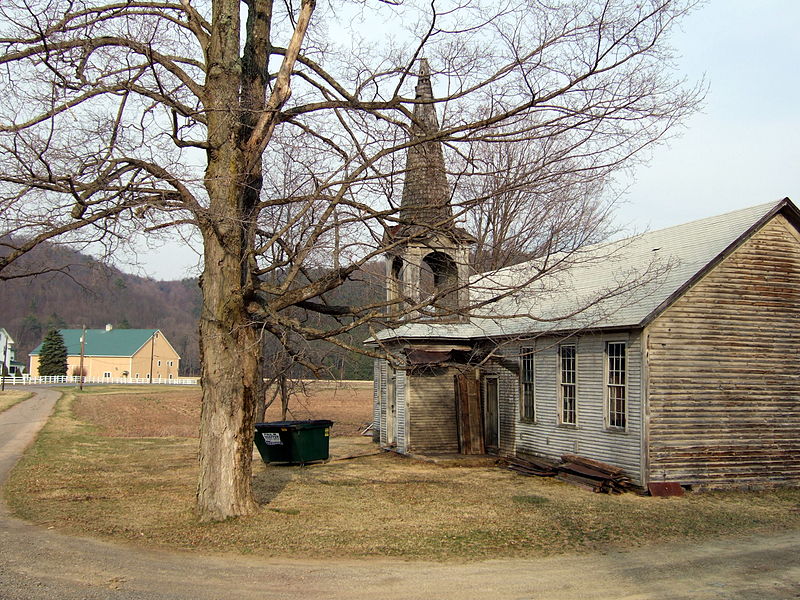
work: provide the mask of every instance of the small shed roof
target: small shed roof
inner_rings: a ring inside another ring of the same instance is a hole
[[[630,328],[644,326],[691,285],[776,214],[783,213],[795,223],[800,222],[800,212],[787,197],[779,202],[772,202],[643,234],[622,240],[588,246],[570,255],[552,255],[545,260],[537,259],[495,271],[473,276],[470,281],[470,300],[473,305],[482,303],[468,322],[458,324],[410,323],[393,330],[384,330],[377,335],[378,340],[406,339],[498,337],[586,329]]]
[[[90,356],[126,357],[132,356],[154,336],[160,330],[156,329],[87,329],[83,355]],[[79,355],[81,351],[81,343],[80,339],[83,334],[83,329],[61,329],[60,332],[64,340],[68,355]],[[39,355],[41,348],[41,343],[28,354],[32,355]]]

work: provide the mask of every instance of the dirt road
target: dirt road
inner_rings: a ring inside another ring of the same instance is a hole
[[[520,561],[508,560],[463,564],[431,564],[382,559],[357,561],[266,561],[247,558],[144,551],[91,539],[67,536],[13,519],[0,506],[0,600],[146,599],[161,600],[184,599],[357,599],[394,598],[406,600],[427,599],[615,599],[783,600],[800,598],[800,532],[794,531],[768,537],[709,541],[700,545],[655,546],[601,555],[565,555],[545,559]],[[41,389],[37,396],[0,414],[0,483],[52,409],[57,393]]]

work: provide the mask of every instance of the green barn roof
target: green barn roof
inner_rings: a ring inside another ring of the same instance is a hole
[[[84,351],[84,356],[112,356],[116,357],[123,356],[132,356],[151,339],[158,329],[87,329]],[[83,329],[61,329],[60,332],[64,340],[68,355],[79,355],[81,348],[80,339],[83,333]],[[41,343],[28,354],[32,355],[40,355]]]

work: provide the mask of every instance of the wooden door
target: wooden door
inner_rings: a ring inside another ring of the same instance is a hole
[[[479,388],[479,382],[474,378],[460,374],[454,376],[454,389],[455,393],[459,448],[461,454],[481,454],[485,453],[484,436],[482,430],[482,413],[480,405]]]
[[[493,376],[488,376],[484,378],[484,397],[483,402],[485,414],[484,423],[485,447],[489,450],[499,450],[499,393],[498,378]]]

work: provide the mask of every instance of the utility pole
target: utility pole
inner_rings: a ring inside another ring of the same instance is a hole
[[[3,338],[5,339],[4,346],[3,360],[0,366],[0,391],[4,391],[5,380],[6,370],[6,364],[8,348],[8,338]]]
[[[81,391],[83,390],[84,376],[84,365],[85,345],[86,331],[86,327],[84,324],[83,328],[82,335],[80,339],[81,344],[80,349],[79,374],[79,387]]]
[[[155,336],[157,332],[155,332],[151,338],[151,351],[150,362],[149,383],[152,384],[153,382],[153,373],[154,351],[154,344]]]

